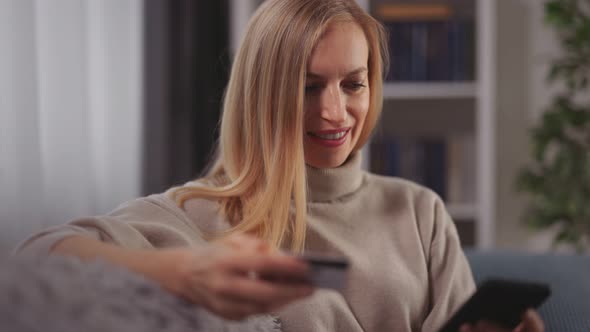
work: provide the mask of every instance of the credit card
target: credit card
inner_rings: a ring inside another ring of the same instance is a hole
[[[347,257],[313,253],[307,253],[299,257],[310,265],[311,271],[308,279],[315,287],[322,288],[341,290],[346,287],[349,264]]]

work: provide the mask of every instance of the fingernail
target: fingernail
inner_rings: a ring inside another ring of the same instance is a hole
[[[471,331],[470,326],[468,324],[464,324],[460,327],[459,332],[467,332]]]

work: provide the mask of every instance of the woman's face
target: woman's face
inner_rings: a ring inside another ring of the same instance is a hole
[[[350,154],[358,140],[369,108],[370,100],[370,88],[368,84],[368,46],[363,30],[356,23],[332,23],[314,49],[308,64],[305,88],[305,127],[304,144],[305,160],[308,165],[318,168],[328,168],[337,167],[343,164]]]

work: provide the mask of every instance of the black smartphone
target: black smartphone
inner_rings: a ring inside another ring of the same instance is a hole
[[[314,253],[307,253],[299,257],[310,265],[311,271],[308,280],[313,286],[320,288],[325,288],[339,290],[345,288],[347,280],[347,273],[349,265],[348,259],[342,256],[337,256]]]
[[[486,320],[494,323],[504,328],[513,329],[520,323],[522,314],[529,308],[536,308],[542,304],[550,294],[550,289],[547,284],[535,282],[503,279],[489,279],[481,284],[477,290],[451,318],[441,329],[440,332],[457,332],[463,323],[475,323],[481,320]]]

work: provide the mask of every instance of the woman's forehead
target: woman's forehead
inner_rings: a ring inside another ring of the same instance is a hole
[[[369,52],[368,45],[365,35],[361,27],[357,24],[353,22],[335,22],[329,25],[314,49],[308,62],[307,72],[313,75],[322,77],[326,76],[355,74],[352,72],[362,72],[367,66]]]

